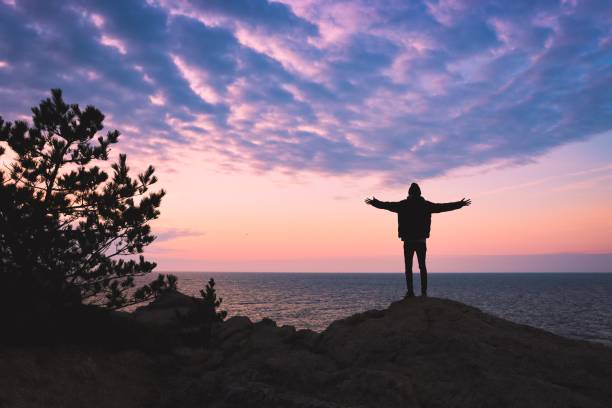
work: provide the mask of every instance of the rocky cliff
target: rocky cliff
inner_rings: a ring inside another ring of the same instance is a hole
[[[551,407],[612,407],[612,349],[602,345],[562,338],[547,332],[494,317],[469,306],[454,301],[432,298],[413,298],[393,303],[388,309],[368,311],[333,323],[321,334],[288,326],[278,327],[271,319],[253,323],[245,317],[234,317],[225,322],[217,334],[213,350],[192,357],[180,379],[186,392],[172,395],[173,402],[184,406],[235,407]]]
[[[132,352],[50,350],[0,350],[0,407],[133,407],[207,407],[216,408],[281,407],[286,408],[329,407],[608,407],[612,406],[612,349],[602,345],[563,338],[544,331],[500,319],[458,302],[433,298],[414,298],[392,303],[388,309],[368,311],[335,322],[321,333],[281,326],[268,319],[254,323],[245,317],[232,317],[217,329],[208,350],[179,349],[168,355],[155,355]],[[138,319],[146,321],[148,311],[161,315],[162,310],[186,306],[175,299],[163,306],[161,302],[139,312]]]

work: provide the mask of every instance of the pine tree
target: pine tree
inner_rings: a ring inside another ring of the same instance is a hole
[[[210,316],[210,320],[219,323],[223,321],[227,315],[227,311],[218,310],[221,306],[223,300],[221,297],[217,297],[215,286],[216,284],[213,278],[210,278],[209,281],[203,290],[200,290],[201,301],[205,309],[207,309]]]
[[[61,90],[53,89],[50,96],[32,109],[32,126],[25,121],[5,122],[0,115],[0,155],[5,163],[6,172],[0,171],[0,297],[26,302],[35,300],[40,307],[65,307],[84,303],[101,305],[113,309],[153,298],[162,291],[176,288],[176,278],[161,275],[152,283],[135,290],[134,278],[151,273],[157,264],[145,260],[141,253],[155,238],[148,223],[159,216],[159,209],[164,190],[151,191],[150,187],[157,181],[152,165],[134,178],[130,174],[125,154],[120,154],[117,162],[108,167],[110,146],[118,142],[120,134],[117,130],[107,131],[105,135],[98,135],[104,128],[104,115],[92,105],[82,109],[77,105],[64,103]]]
[[[204,289],[200,290],[200,298],[192,298],[194,302],[191,308],[184,314],[178,311],[176,313],[179,324],[182,329],[183,342],[188,345],[199,347],[207,345],[210,340],[214,327],[223,322],[227,315],[227,311],[220,310],[223,298],[217,296],[214,279],[211,277]]]

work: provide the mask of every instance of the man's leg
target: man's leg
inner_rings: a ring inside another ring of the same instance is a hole
[[[419,266],[420,271],[421,285],[421,292],[422,296],[427,296],[427,279],[426,256],[426,243],[422,242],[417,244],[416,250],[417,258]]]
[[[413,243],[408,242],[404,241],[404,249],[405,271],[407,289],[406,296],[414,296],[412,273],[413,258],[415,250]]]

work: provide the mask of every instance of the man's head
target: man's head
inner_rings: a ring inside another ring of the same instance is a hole
[[[408,191],[408,195],[411,197],[420,197],[421,195],[421,190],[417,183],[412,183]]]

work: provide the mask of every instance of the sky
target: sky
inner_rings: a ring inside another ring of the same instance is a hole
[[[448,0],[433,1],[229,0],[38,1],[0,0],[0,115],[6,120],[29,119],[29,108],[48,96],[50,88],[62,88],[66,101],[99,107],[106,115],[105,126],[123,133],[112,154],[125,151],[134,171],[153,163],[167,195],[152,229],[159,238],[145,252],[163,271],[302,271],[329,272],[402,271],[403,263],[394,214],[366,206],[362,200],[373,195],[382,200],[403,200],[412,181],[419,182],[426,198],[437,203],[472,198],[473,205],[451,213],[434,215],[428,254],[431,271],[612,271],[612,1],[504,1]]]

